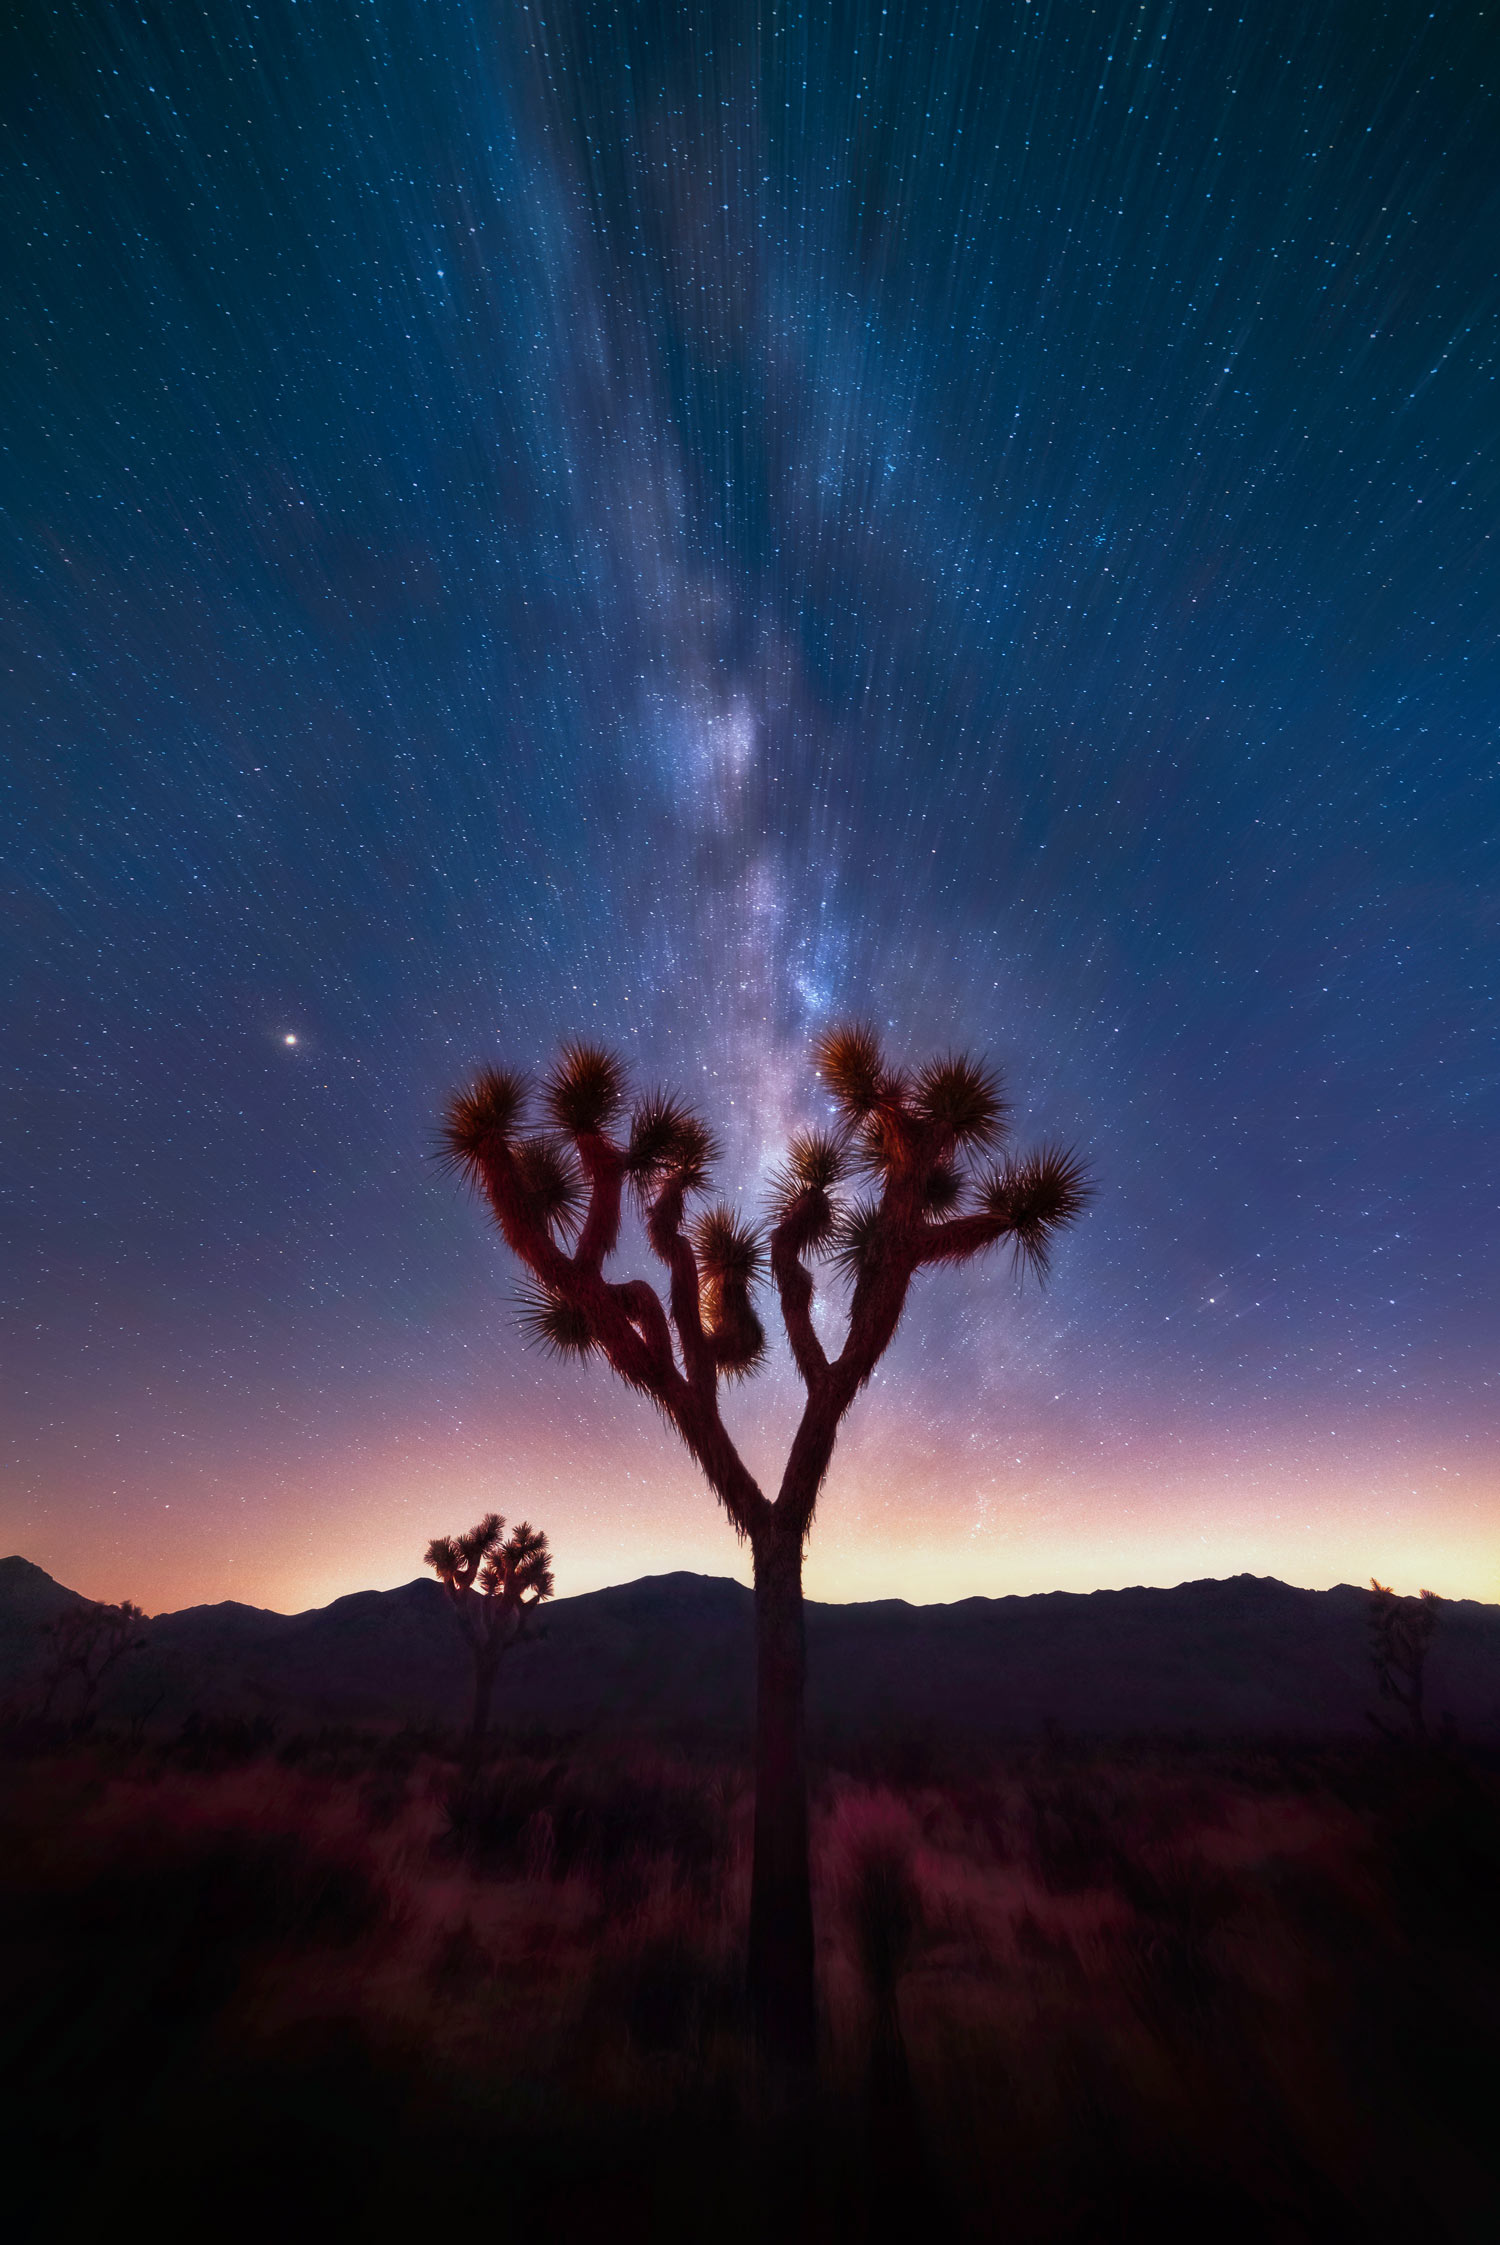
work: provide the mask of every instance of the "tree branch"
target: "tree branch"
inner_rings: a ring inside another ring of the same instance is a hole
[[[719,1415],[715,1398],[710,1398],[705,1408],[695,1397],[686,1414],[676,1422],[684,1440],[723,1505],[738,1534],[753,1542],[769,1517],[773,1508],[743,1462]]]
[[[716,1396],[717,1368],[701,1322],[697,1262],[681,1227],[684,1187],[674,1180],[658,1194],[648,1213],[648,1237],[671,1273],[671,1327],[657,1291],[644,1280],[611,1283],[584,1259],[584,1237],[575,1256],[564,1255],[548,1231],[529,1214],[511,1150],[503,1142],[486,1147],[481,1173],[490,1201],[507,1242],[549,1294],[583,1313],[590,1333],[619,1377],[651,1397],[664,1412],[699,1463],[739,1533],[751,1537],[769,1506],[719,1419]],[[602,1137],[591,1148],[580,1141],[581,1157],[594,1180],[595,1200],[585,1224],[585,1238],[598,1208],[597,1240],[609,1239],[610,1195],[615,1195],[615,1236],[623,1155]],[[676,1328],[686,1376],[678,1370],[671,1343],[671,1328]],[[601,1262],[613,1244],[599,1246]]]
[[[779,1524],[788,1535],[806,1536],[833,1453],[841,1420],[884,1354],[900,1322],[916,1260],[913,1232],[920,1228],[915,1211],[918,1186],[905,1174],[888,1179],[880,1200],[880,1217],[870,1258],[857,1277],[843,1349],[809,1390],[809,1400],[791,1447],[775,1506]]]
[[[919,1267],[964,1261],[999,1241],[1013,1228],[1008,1217],[985,1214],[971,1214],[924,1226],[918,1236],[916,1262]]]
[[[801,1257],[799,1233],[803,1228],[791,1214],[772,1230],[770,1246],[771,1271],[778,1289],[784,1326],[797,1368],[809,1393],[822,1385],[829,1371],[829,1361],[812,1322],[811,1309],[815,1282]]]
[[[920,1180],[905,1172],[889,1177],[882,1193],[871,1249],[856,1281],[845,1344],[833,1368],[849,1398],[868,1380],[899,1326],[912,1276],[918,1262],[925,1225],[918,1204]]]
[[[678,1377],[668,1347],[664,1362],[660,1350],[645,1339],[598,1268],[590,1268],[563,1253],[544,1224],[537,1221],[528,1211],[513,1152],[503,1141],[485,1148],[481,1174],[493,1209],[508,1244],[550,1295],[584,1313],[591,1334],[621,1378],[658,1398],[669,1411],[674,1407],[670,1384]],[[605,1181],[601,1231],[608,1219],[608,1194],[618,1189],[618,1180],[613,1187]],[[596,1154],[597,1169],[606,1175],[615,1164]],[[617,1150],[600,1140],[605,1153],[617,1157]]]
[[[575,1141],[579,1157],[591,1186],[590,1203],[572,1260],[578,1269],[599,1272],[605,1259],[614,1252],[618,1242],[625,1163],[623,1153],[601,1134],[579,1134]]]
[[[713,1350],[702,1324],[700,1275],[693,1249],[682,1228],[685,1194],[680,1178],[669,1178],[649,1207],[647,1229],[652,1248],[669,1271],[671,1318],[677,1333],[689,1386],[700,1399],[714,1397],[718,1375]]]
[[[665,1388],[675,1379],[680,1379],[672,1347],[671,1330],[659,1294],[645,1279],[613,1283],[611,1291],[629,1322],[640,1334],[651,1355]]]

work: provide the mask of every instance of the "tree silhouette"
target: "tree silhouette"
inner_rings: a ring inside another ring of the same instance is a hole
[[[824,1034],[814,1061],[836,1110],[835,1128],[796,1132],[772,1191],[768,1237],[722,1203],[688,1216],[688,1202],[705,1193],[718,1148],[708,1126],[675,1096],[657,1090],[629,1107],[625,1070],[615,1055],[589,1043],[569,1043],[541,1085],[539,1126],[527,1125],[533,1087],[515,1071],[488,1069],[448,1104],[442,1142],[449,1161],[483,1193],[504,1237],[529,1274],[523,1318],[533,1340],[560,1357],[602,1356],[621,1379],[650,1398],[688,1447],[753,1556],[757,1660],[756,1793],[749,1964],[751,2004],[762,2049],[777,2066],[811,2062],[815,2025],[804,1727],[803,1550],[843,1417],[894,1338],[915,1275],[937,1265],[962,1263],[1009,1239],[1018,1266],[1045,1275],[1054,1236],[1081,1212],[1090,1191],[1079,1158],[1057,1147],[1002,1157],[1009,1108],[993,1070],[965,1054],[946,1055],[912,1072],[889,1067],[873,1029],[855,1024]],[[750,1375],[765,1357],[765,1334],[751,1296],[767,1265],[806,1400],[775,1499],[766,1497],[746,1467],[720,1416],[719,1383]],[[647,1280],[610,1281],[604,1267],[617,1249],[626,1190],[634,1193],[651,1250],[667,1272],[667,1302]],[[850,1289],[843,1345],[830,1355],[814,1320],[813,1259],[822,1259]]]
[[[1368,1615],[1371,1655],[1381,1698],[1393,1701],[1405,1711],[1414,1741],[1425,1741],[1427,1734],[1424,1707],[1425,1664],[1435,1629],[1440,1597],[1423,1588],[1416,1599],[1401,1596],[1372,1578]],[[1378,1730],[1387,1729],[1373,1714],[1370,1719]]]
[[[483,1752],[495,1679],[501,1660],[523,1632],[528,1614],[554,1593],[547,1537],[522,1520],[507,1537],[503,1518],[492,1512],[464,1536],[435,1538],[428,1546],[424,1562],[435,1569],[469,1646],[474,1668],[474,1701],[466,1753],[468,1768],[476,1769]]]
[[[76,1679],[82,1691],[78,1719],[85,1722],[91,1717],[103,1677],[122,1659],[146,1645],[144,1610],[127,1600],[116,1606],[88,1601],[66,1608],[42,1629],[48,1648],[48,1665],[41,1713],[49,1718],[58,1693],[69,1678]]]

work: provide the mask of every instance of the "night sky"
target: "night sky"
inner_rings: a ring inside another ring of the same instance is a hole
[[[901,1336],[845,1431],[810,1550],[814,1596],[943,1598],[1253,1572],[1498,1598],[1496,1056],[1500,149],[1494,12],[1448,3],[688,6],[405,0],[21,4],[0,50],[6,182],[0,480],[5,722],[4,1478],[0,1540],[93,1596],[299,1605],[418,1574],[425,1541],[494,1507],[549,1529],[562,1593],[678,1567],[746,1576],[746,1556],[669,1433],[601,1368],[558,1368],[522,1344],[513,1264],[479,1208],[431,1157],[443,1098],[482,1061],[541,1063],[570,1032],[615,1041],[642,1082],[676,1081],[724,1131],[723,1185],[752,1207],[789,1126],[824,1113],[806,1055],[821,1024],[865,1013],[900,1055],[971,1043],[1004,1067],[1020,1131],[1086,1148],[1100,1189],[1041,1293],[992,1260],[918,1281]],[[754,1466],[774,1475],[799,1394],[786,1356],[729,1407]]]

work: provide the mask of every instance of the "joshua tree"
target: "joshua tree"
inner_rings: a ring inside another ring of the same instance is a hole
[[[935,1059],[913,1073],[890,1067],[872,1030],[851,1025],[822,1036],[814,1057],[837,1114],[833,1129],[796,1132],[772,1191],[768,1239],[724,1204],[688,1215],[688,1201],[706,1191],[717,1148],[709,1128],[673,1095],[655,1091],[629,1106],[624,1068],[615,1056],[590,1044],[568,1044],[541,1086],[539,1123],[527,1127],[531,1088],[519,1073],[491,1068],[449,1103],[443,1136],[446,1156],[484,1195],[504,1237],[529,1274],[523,1317],[533,1339],[559,1357],[602,1356],[619,1377],[651,1399],[686,1445],[753,1555],[757,1664],[756,1785],[748,1984],[761,2048],[775,2064],[799,2066],[812,2058],[815,2019],[804,1734],[803,1553],[841,1421],[893,1339],[915,1275],[1010,1240],[1018,1264],[1044,1275],[1054,1235],[1080,1213],[1089,1192],[1080,1160],[1059,1148],[1001,1157],[1008,1108],[994,1071],[964,1054]],[[746,1467],[720,1416],[719,1384],[756,1371],[767,1347],[751,1291],[764,1274],[767,1251],[787,1338],[807,1396],[776,1497],[767,1497]],[[617,1247],[626,1188],[636,1197],[651,1250],[667,1272],[667,1301],[645,1280],[610,1281],[604,1269]],[[843,1344],[831,1354],[814,1322],[812,1258],[827,1262],[851,1289]]]
[[[464,1536],[435,1538],[428,1546],[424,1562],[435,1569],[468,1643],[474,1666],[474,1701],[466,1758],[470,1770],[476,1769],[483,1751],[495,1678],[502,1658],[520,1636],[528,1615],[554,1592],[547,1537],[523,1521],[507,1536],[503,1519],[492,1512]]]
[[[1414,1741],[1425,1741],[1427,1734],[1423,1702],[1425,1664],[1436,1625],[1440,1597],[1426,1588],[1415,1598],[1403,1597],[1372,1578],[1368,1617],[1372,1661],[1381,1697],[1395,1701],[1405,1712]],[[1371,1716],[1378,1730],[1387,1727]]]
[[[143,1648],[147,1641],[142,1629],[146,1618],[142,1609],[128,1600],[116,1605],[86,1602],[66,1608],[43,1628],[49,1657],[42,1709],[43,1718],[49,1716],[58,1691],[69,1677],[76,1678],[81,1688],[80,1722],[90,1718],[103,1678],[122,1658]]]

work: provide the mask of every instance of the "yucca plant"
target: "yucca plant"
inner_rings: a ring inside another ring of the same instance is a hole
[[[463,1536],[434,1538],[426,1550],[425,1563],[433,1568],[456,1615],[474,1664],[474,1699],[464,1761],[472,1775],[484,1752],[494,1685],[502,1658],[521,1637],[530,1614],[554,1592],[547,1536],[523,1520],[507,1535],[503,1518],[491,1512]],[[529,1187],[522,1187],[533,1206]]]
[[[749,1965],[752,2007],[762,2051],[776,2068],[805,2066],[814,2054],[815,2014],[804,1736],[803,1554],[841,1421],[894,1337],[914,1278],[931,1265],[964,1262],[1007,1240],[1019,1267],[1044,1277],[1055,1237],[1082,1212],[1091,1189],[1077,1155],[1051,1146],[1022,1157],[1005,1153],[1008,1108],[995,1072],[963,1053],[935,1059],[913,1073],[891,1069],[874,1030],[857,1024],[829,1031],[815,1046],[815,1065],[834,1108],[833,1127],[796,1133],[772,1189],[765,1234],[722,1206],[690,1215],[688,1202],[706,1190],[718,1148],[708,1127],[674,1096],[656,1091],[632,1105],[621,1062],[594,1045],[569,1045],[541,1087],[542,1138],[527,1124],[528,1086],[518,1074],[490,1070],[449,1104],[443,1136],[446,1157],[482,1194],[528,1277],[523,1316],[534,1339],[556,1354],[601,1355],[619,1377],[652,1399],[682,1439],[753,1554],[757,1655],[756,1794]],[[746,1467],[720,1416],[719,1384],[757,1369],[766,1347],[753,1297],[769,1276],[807,1399],[776,1495],[766,1495]],[[609,1277],[627,1191],[634,1193],[667,1287]],[[812,1316],[818,1261],[848,1285],[843,1344],[830,1353]]]

